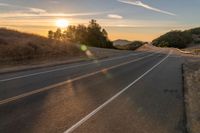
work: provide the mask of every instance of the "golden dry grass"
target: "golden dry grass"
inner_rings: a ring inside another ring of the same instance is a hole
[[[76,45],[66,41],[64,42],[52,40],[41,36],[32,34],[24,33],[12,30],[1,28],[0,31],[0,58],[1,64],[5,62],[19,62],[29,60],[45,58],[47,59],[50,58],[64,57],[79,56],[84,54]]]

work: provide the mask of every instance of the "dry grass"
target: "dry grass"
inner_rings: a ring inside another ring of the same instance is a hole
[[[188,122],[188,126],[190,133],[200,133],[200,61],[198,62],[186,63],[184,66],[184,72],[185,88],[187,93],[186,94],[186,106]]]
[[[49,39],[44,37],[32,34],[29,34],[11,30],[5,29],[0,29],[0,58],[1,64],[3,63],[16,62],[14,63],[25,61],[30,61],[36,59],[47,59],[51,58],[64,57],[79,56],[84,54],[77,46],[69,42],[64,42],[52,40]]]

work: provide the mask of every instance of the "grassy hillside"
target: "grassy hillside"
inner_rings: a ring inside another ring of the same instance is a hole
[[[197,44],[200,43],[200,28],[196,28],[192,29],[184,31],[171,31],[167,33],[152,41],[152,43],[154,46],[163,47],[167,47],[184,48],[189,47],[191,43]]]
[[[50,58],[54,58],[64,56],[71,56],[85,54],[76,46],[68,42],[64,42],[52,40],[44,37],[32,34],[24,33],[12,30],[1,28],[0,29],[0,60],[1,62],[6,61],[22,61],[35,59],[42,58],[46,58],[46,59]]]

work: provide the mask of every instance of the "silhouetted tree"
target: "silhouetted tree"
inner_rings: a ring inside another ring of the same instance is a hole
[[[104,29],[102,30],[103,36],[107,38],[108,36],[108,34],[106,30]]]
[[[75,33],[76,31],[76,26],[71,25],[66,28],[68,29],[63,32],[64,35],[64,38],[70,39],[72,41],[76,41]]]
[[[76,42],[87,44],[87,27],[83,25],[78,25],[76,28],[75,34],[75,38]]]
[[[58,28],[54,34],[54,39],[59,40],[63,39],[62,38],[62,32],[60,28]]]
[[[51,29],[49,32],[48,30],[48,37],[49,39],[53,39],[54,37],[54,33]]]
[[[89,23],[89,25],[88,26],[82,25],[74,26],[72,25],[68,26],[68,28],[62,32],[61,29],[58,28],[56,32],[49,31],[48,35],[50,39],[51,38],[58,40],[63,40],[68,39],[75,42],[82,43],[86,45],[98,47],[109,48],[114,48],[112,43],[108,38],[108,34],[106,30],[101,28],[101,27],[97,22],[96,20],[92,19]]]

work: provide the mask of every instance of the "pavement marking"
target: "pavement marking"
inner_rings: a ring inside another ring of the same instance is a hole
[[[25,93],[21,94],[20,95],[9,98],[2,100],[0,100],[0,105],[2,105],[16,100],[30,96],[38,93],[42,92],[58,87],[66,84],[69,83],[85,78],[89,77],[90,76],[96,75],[97,74],[102,73],[106,70],[107,71],[121,66],[132,63],[138,61],[142,60],[143,59],[154,55],[159,53],[161,52],[156,52],[158,53],[153,53],[143,57],[141,57],[137,59],[135,59],[131,61],[129,61],[116,65],[106,68],[101,69],[101,70],[90,73],[77,77],[73,78],[74,79],[69,80],[59,83],[52,85],[39,89]]]
[[[127,86],[116,94],[101,105],[97,108],[94,110],[89,114],[73,125],[68,129],[63,133],[70,133],[74,131],[76,129],[86,121],[89,119],[102,109],[107,105],[110,103],[123,93],[137,82],[153,70],[158,66],[164,61],[171,55],[172,51],[170,51],[167,56],[166,56],[160,61],[156,64],[143,74]]]
[[[5,82],[17,79],[19,79],[28,77],[35,76],[48,73],[54,72],[58,71],[65,70],[78,67],[83,66],[85,66],[96,63],[94,60],[93,62],[89,62],[89,63],[82,64],[71,66],[61,68],[45,71],[39,72],[25,75],[13,77],[4,79],[1,79],[0,82]],[[124,58],[126,57],[140,55],[145,53],[133,53],[135,54],[130,54],[123,56],[116,57],[112,58],[99,61],[99,63],[110,61]]]

